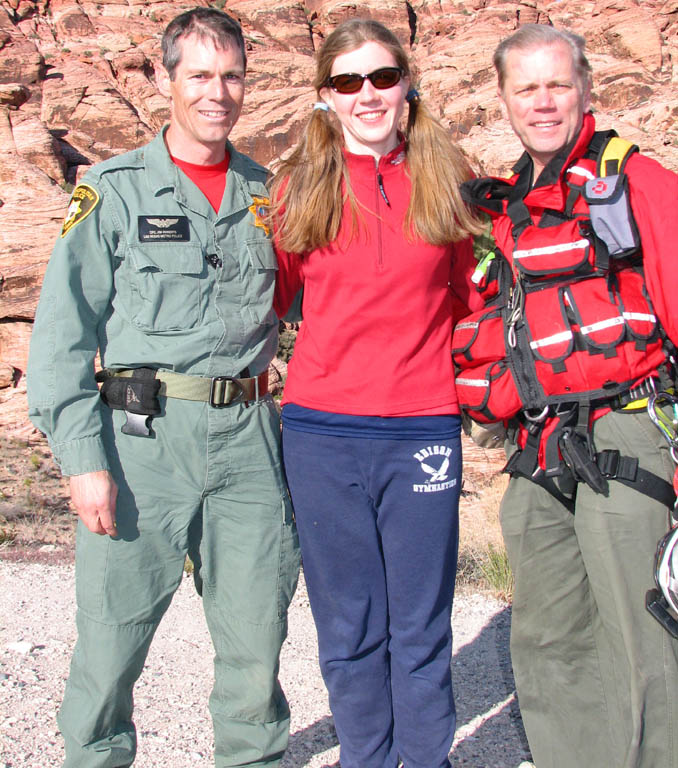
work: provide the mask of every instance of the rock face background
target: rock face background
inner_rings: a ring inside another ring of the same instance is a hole
[[[266,165],[296,141],[316,96],[310,87],[314,52],[337,22],[354,15],[374,17],[390,26],[409,50],[418,72],[420,90],[480,171],[506,173],[521,151],[499,109],[490,57],[498,41],[524,23],[537,22],[567,28],[584,36],[594,72],[594,105],[600,128],[613,127],[668,167],[678,171],[678,0],[526,0],[301,0],[218,0],[215,4],[241,20],[247,40],[249,61],[246,109],[231,137],[238,147]],[[25,375],[28,343],[43,272],[69,200],[69,191],[87,166],[148,141],[168,117],[167,103],[154,87],[154,68],[163,27],[181,10],[206,2],[166,2],[150,0],[0,0],[0,428],[19,434],[30,434],[25,414]]]

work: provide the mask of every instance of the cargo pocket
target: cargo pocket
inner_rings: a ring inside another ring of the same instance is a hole
[[[157,244],[129,246],[125,261],[118,271],[117,286],[131,324],[145,332],[157,333],[190,329],[199,324],[201,313],[201,277],[206,267],[201,245],[182,242],[176,245]]]

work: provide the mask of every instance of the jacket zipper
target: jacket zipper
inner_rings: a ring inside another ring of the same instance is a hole
[[[383,268],[383,253],[382,232],[381,219],[379,215],[380,202],[379,197],[381,196],[389,208],[391,207],[383,183],[383,178],[379,168],[379,160],[375,159],[375,167],[376,173],[377,189],[375,194],[377,219],[376,221],[378,237],[378,244],[377,267],[380,272]]]

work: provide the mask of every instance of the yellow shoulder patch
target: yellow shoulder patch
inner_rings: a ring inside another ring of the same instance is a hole
[[[265,223],[264,218],[267,214],[270,203],[270,198],[254,196],[252,198],[253,203],[248,210],[254,215],[254,226],[262,228],[268,237],[270,229]]]
[[[62,226],[61,235],[62,238],[78,223],[88,216],[96,207],[100,199],[99,195],[95,189],[86,184],[79,184],[73,191],[67,212]]]
[[[615,175],[623,171],[624,167],[629,156],[638,150],[638,146],[618,136],[612,136],[602,150],[599,156],[597,166],[597,176],[602,177],[602,176]]]

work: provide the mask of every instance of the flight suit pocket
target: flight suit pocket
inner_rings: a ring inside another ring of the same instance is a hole
[[[159,244],[130,246],[119,276],[120,282],[119,289],[131,323],[142,331],[149,332],[179,331],[192,328],[200,322],[201,277],[206,268],[200,244],[183,243],[175,245]]]
[[[271,242],[268,238],[258,238],[245,241],[244,246],[245,261],[243,279],[248,283],[247,290],[243,291],[248,301],[247,307],[254,322],[258,324],[270,325],[278,323],[272,307],[273,294],[275,285],[276,272],[278,268],[277,261]]]

